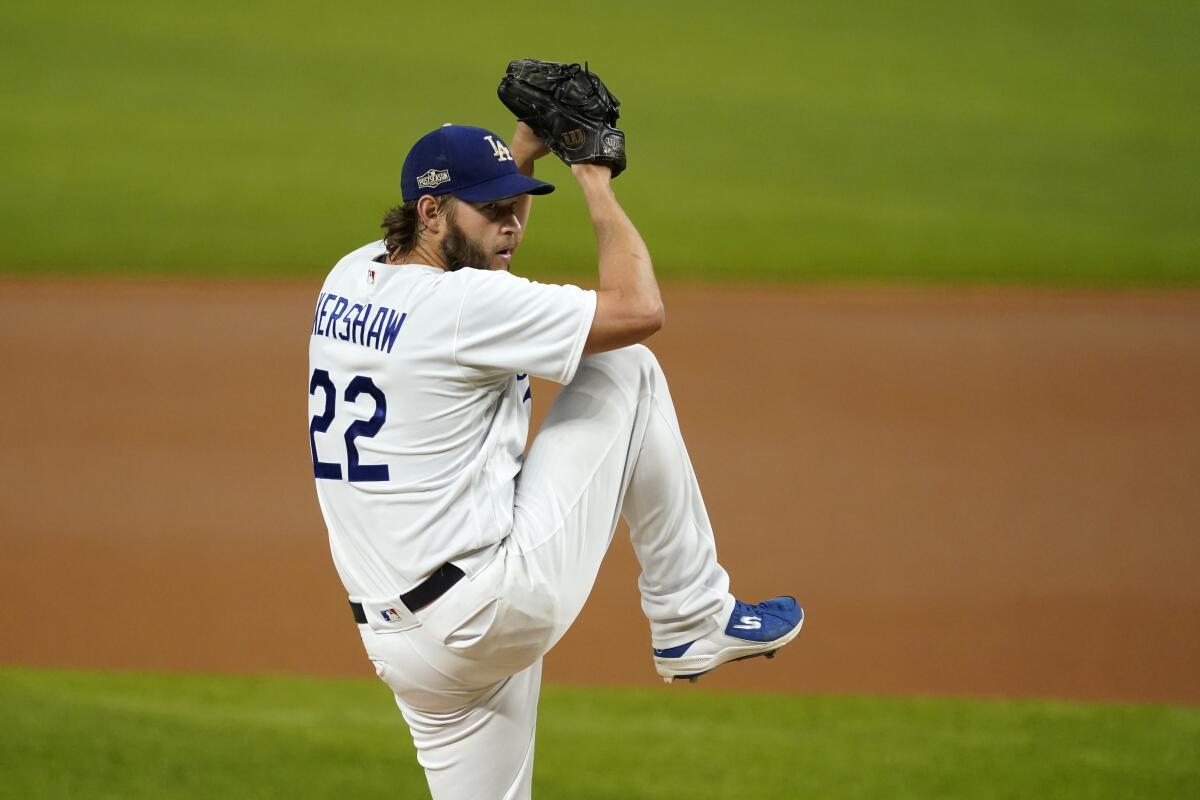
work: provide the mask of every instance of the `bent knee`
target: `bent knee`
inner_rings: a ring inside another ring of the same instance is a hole
[[[655,355],[649,348],[642,344],[635,344],[589,357],[596,359],[603,359],[622,371],[631,370],[646,370],[659,371],[661,368]]]
[[[613,383],[624,388],[631,400],[636,400],[648,386],[652,388],[665,384],[665,377],[656,356],[650,349],[639,343],[627,347],[588,356],[581,363],[573,384],[584,385],[595,379]]]

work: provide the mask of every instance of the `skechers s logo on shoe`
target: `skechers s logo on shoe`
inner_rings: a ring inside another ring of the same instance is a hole
[[[761,618],[753,616],[743,616],[739,619],[741,624],[736,624],[732,626],[734,629],[747,630],[754,630],[761,629]]]

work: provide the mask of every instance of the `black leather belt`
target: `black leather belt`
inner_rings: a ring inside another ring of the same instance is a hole
[[[415,612],[435,601],[460,580],[464,577],[464,572],[452,563],[446,562],[426,580],[410,591],[400,596],[400,600],[411,612]],[[350,600],[350,604],[356,624],[367,624],[367,618],[362,604]]]

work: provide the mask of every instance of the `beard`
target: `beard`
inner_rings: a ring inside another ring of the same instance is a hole
[[[479,269],[489,269],[493,256],[476,242],[472,242],[451,216],[447,220],[447,233],[440,246],[442,256],[452,272],[464,267]]]

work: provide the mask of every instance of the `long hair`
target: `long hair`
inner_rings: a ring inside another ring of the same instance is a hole
[[[417,211],[418,200],[411,200],[393,207],[386,212],[380,226],[386,231],[385,244],[389,258],[402,257],[411,252],[419,241],[420,234],[425,230]],[[435,197],[439,211],[445,209],[448,214],[453,214],[453,208],[457,198],[452,195],[447,194]]]

